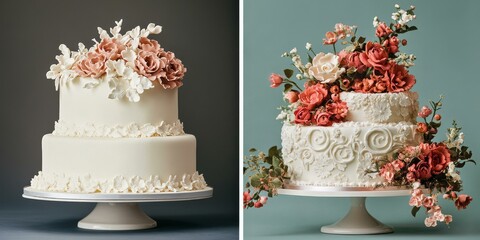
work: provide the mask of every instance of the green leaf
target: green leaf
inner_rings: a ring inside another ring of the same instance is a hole
[[[293,77],[292,76],[294,72],[292,69],[284,69],[284,73],[286,77],[287,78]]]
[[[289,83],[288,83],[284,85],[284,93],[286,93],[290,91],[292,89],[293,85]]]
[[[245,174],[248,169],[249,168],[243,167],[243,173]]]
[[[268,193],[268,197],[272,198],[273,197],[273,193],[272,189],[269,189]]]
[[[278,178],[274,178],[276,179],[273,179],[271,183],[276,187],[274,188],[280,188],[282,185],[282,181]]]
[[[281,161],[277,156],[273,156],[272,159],[272,166],[276,168],[279,167],[279,166],[281,162]]]
[[[415,26],[410,26],[412,27],[408,27],[408,31],[412,31],[417,30],[419,29]]]
[[[250,148],[249,151],[250,152],[256,152],[258,150],[254,148]]]
[[[268,156],[270,157],[274,156],[278,156],[278,150],[277,146],[272,146],[268,151]]]
[[[251,175],[250,182],[252,187],[256,188],[261,186],[261,181],[259,176],[257,175],[253,175],[252,177]]]
[[[356,38],[354,35],[351,39],[351,42],[355,42]]]
[[[358,42],[360,43],[364,43],[366,39],[365,37],[359,37]]]
[[[411,211],[412,216],[415,217],[417,213],[420,209],[420,207],[418,207],[414,206]]]

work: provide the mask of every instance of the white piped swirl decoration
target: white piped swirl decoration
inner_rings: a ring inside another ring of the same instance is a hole
[[[152,124],[148,123],[143,125],[135,123],[123,126],[119,125],[107,126],[109,125],[91,123],[85,124],[79,124],[71,123],[61,120],[55,122],[55,128],[52,134],[56,136],[86,137],[110,137],[115,138],[130,137],[134,138],[159,136],[159,137],[184,135],[183,124],[178,120],[171,124],[166,123],[162,121],[158,124]]]
[[[365,135],[365,145],[368,150],[375,154],[386,154],[390,151],[392,150],[393,140],[391,133],[391,132],[384,128],[375,127],[367,131]]]
[[[35,189],[46,191],[66,192],[71,193],[149,193],[172,192],[177,192],[199,190],[206,188],[207,184],[204,179],[203,175],[196,172],[192,174],[185,174],[181,177],[174,176],[170,175],[166,181],[162,181],[157,175],[144,178],[137,176],[130,177],[118,176],[112,179],[99,179],[93,178],[89,175],[83,176],[66,176],[65,174],[45,173],[41,171],[31,181],[31,187]]]

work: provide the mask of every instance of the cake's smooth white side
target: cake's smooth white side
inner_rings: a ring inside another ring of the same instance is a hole
[[[405,91],[407,92],[393,93],[367,93],[345,92],[340,92],[340,99],[348,104],[348,113],[345,121],[380,123],[392,123],[405,122],[416,123],[416,119],[418,110],[418,94],[414,92]]]
[[[131,102],[124,98],[120,100],[116,99],[109,99],[110,90],[106,81],[100,81],[99,85],[93,88],[84,88],[82,82],[89,80],[84,78],[80,78],[64,86],[60,86],[60,106],[59,121],[71,124],[85,125],[86,124],[100,124],[110,126],[123,125],[125,126],[133,123],[141,125],[146,124],[155,124],[163,122],[170,124],[178,121],[178,96],[177,89],[165,89],[156,83],[154,88],[146,90],[142,95],[140,102]]]
[[[415,131],[416,126],[408,123],[388,124],[360,123],[346,122],[329,127],[305,126],[285,124],[282,128],[282,152],[284,161],[289,168],[290,176],[290,184],[304,186],[375,186],[383,182],[377,173],[367,174],[366,171],[373,170],[374,160],[384,159],[395,150],[409,144],[417,144],[422,137]]]
[[[187,134],[180,136],[163,137],[141,138],[104,138],[70,137],[55,136],[48,134],[42,138],[42,171],[45,173],[63,173],[67,175],[76,176],[90,175],[95,178],[113,178],[117,176],[126,176],[124,177],[136,176],[147,177],[151,175],[156,175],[161,176],[162,180],[166,180],[169,175],[174,175],[181,176],[186,173],[190,174],[196,171],[196,140],[193,135]]]

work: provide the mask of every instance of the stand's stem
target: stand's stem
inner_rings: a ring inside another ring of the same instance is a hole
[[[376,234],[389,233],[394,232],[392,228],[388,226],[383,224],[370,215],[367,210],[365,204],[366,197],[351,197],[351,207],[349,211],[346,216],[332,225],[324,226],[321,228],[321,232],[325,233],[334,234]]]
[[[78,223],[79,228],[95,230],[136,230],[152,228],[156,227],[156,222],[144,213],[137,203],[98,203],[97,204],[91,213],[80,221]]]

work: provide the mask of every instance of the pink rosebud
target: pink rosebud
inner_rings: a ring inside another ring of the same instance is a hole
[[[406,39],[402,39],[401,44],[404,46],[408,45],[407,44],[407,40]]]
[[[256,208],[260,208],[264,206],[263,205],[260,201],[258,201],[254,203],[254,207]]]
[[[331,94],[331,97],[334,102],[340,102],[340,97],[338,93],[334,93],[336,94]]]
[[[244,204],[249,202],[251,199],[250,193],[247,191],[246,190],[243,194],[243,200]]]
[[[311,113],[309,109],[301,106],[294,111],[295,118],[294,122],[297,124],[309,125],[311,122]]]
[[[444,218],[444,220],[446,224],[448,224],[453,221],[452,215],[444,215],[445,220]]]
[[[327,32],[325,35],[326,38],[323,39],[323,43],[326,45],[328,45],[335,44],[337,41],[337,37],[335,33],[333,32]]]
[[[419,117],[424,118],[428,117],[432,112],[432,109],[428,108],[430,107],[424,106],[423,106],[418,114]]]
[[[426,133],[428,131],[428,127],[426,123],[420,122],[416,124],[418,125],[417,126],[416,131],[420,133]]]
[[[440,121],[441,119],[441,115],[440,114],[436,114],[435,113],[434,118],[436,121]]]
[[[284,97],[286,98],[284,99],[287,99],[289,103],[294,103],[298,101],[299,97],[298,98],[299,92],[295,90],[294,90],[287,92]]]
[[[330,92],[333,94],[339,93],[340,91],[340,87],[339,89],[338,85],[332,85],[334,86],[330,87]]]
[[[458,210],[465,209],[470,203],[472,201],[472,197],[465,194],[460,194],[455,202],[455,206],[456,206]]]
[[[265,205],[267,203],[268,197],[264,196],[261,196],[259,200],[259,202],[263,205]]]
[[[280,86],[283,83],[283,79],[280,75],[273,73],[271,74],[269,79],[271,84],[270,87],[272,88],[276,88]]]
[[[332,124],[332,120],[331,122],[330,117],[331,116],[329,113],[321,111],[317,111],[314,116],[313,118],[313,122],[315,125],[322,126],[331,126]]]

